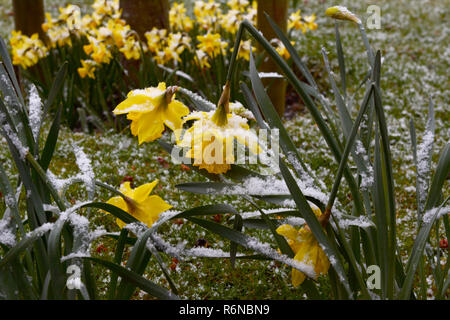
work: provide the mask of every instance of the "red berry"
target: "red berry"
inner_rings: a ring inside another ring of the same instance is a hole
[[[446,239],[441,239],[439,243],[440,248],[443,249],[447,249],[448,247],[448,240]]]
[[[161,157],[158,157],[157,160],[164,168],[168,168],[169,166],[169,165],[165,159]]]
[[[181,225],[184,223],[183,219],[175,219],[173,222],[174,224]]]
[[[101,244],[96,248],[96,252],[98,253],[102,252],[106,252],[107,251],[103,244]]]
[[[125,182],[130,182],[132,184],[134,180],[133,176],[124,176],[121,182],[121,184]]]

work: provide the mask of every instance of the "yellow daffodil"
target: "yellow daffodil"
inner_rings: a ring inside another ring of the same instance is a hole
[[[12,63],[15,65],[19,65],[25,69],[33,66],[38,63],[38,61],[48,55],[48,50],[43,43],[39,38],[38,33],[34,34],[30,37],[24,35],[19,31],[12,31],[12,37],[10,38],[10,42],[12,50]]]
[[[298,230],[288,224],[284,224],[277,228],[277,233],[287,238],[288,239],[288,243],[295,254],[294,259],[308,266],[310,266],[314,269],[317,279],[319,275],[324,275],[328,272],[330,264],[329,260],[312,233],[308,227],[303,227]],[[304,281],[306,276],[303,273],[296,269],[292,269],[292,283],[295,288]],[[313,205],[311,206],[316,216],[320,217],[321,213],[320,209]]]
[[[115,18],[116,18],[119,13],[120,16],[119,4],[119,0],[95,0],[93,4],[92,3],[92,7],[94,10],[95,14],[101,16],[101,17],[108,16]]]
[[[98,27],[98,23],[97,22],[91,15],[87,14],[81,17],[81,29],[86,31],[97,28]]]
[[[309,16],[304,16],[304,19],[303,17],[306,27],[310,30],[316,30],[317,28],[317,23],[315,23],[316,17],[316,16],[317,15],[313,14]]]
[[[62,25],[61,26],[57,26],[52,28],[48,30],[47,35],[51,42],[51,45],[54,49],[54,47],[58,46],[62,47],[66,45],[70,47],[72,46],[72,42],[69,29],[66,26]]]
[[[244,12],[247,8],[249,4],[249,1],[247,0],[231,0],[227,1],[227,3],[228,7],[232,10],[236,10],[242,12]]]
[[[45,12],[46,22],[41,25],[43,31],[46,32],[50,29],[54,27],[54,22],[50,14],[51,13]]]
[[[326,15],[331,17],[335,19],[352,21],[360,25],[361,21],[356,15],[355,15],[345,7],[341,6],[335,6],[327,9],[325,12]]]
[[[303,33],[307,32],[306,31],[306,27],[304,23],[300,14],[301,10],[298,10],[290,15],[289,17],[288,24],[288,29],[302,30]]]
[[[131,29],[129,25],[127,25],[125,21],[121,19],[110,19],[107,24],[107,28],[111,31],[110,36],[112,39],[115,45],[120,48],[125,45],[125,40],[127,36]]]
[[[121,185],[119,191],[125,196],[125,200],[122,196],[111,197],[106,203],[116,206],[150,227],[157,221],[161,213],[172,208],[170,204],[166,203],[163,199],[158,196],[150,194],[158,182],[158,180],[156,180],[151,183],[144,184],[134,189],[131,189],[130,182],[126,182]],[[117,218],[116,222],[121,229],[126,225],[123,221]]]
[[[205,35],[201,36],[197,36],[198,41],[199,39],[198,49],[199,49],[205,52],[211,57],[213,57],[219,55],[220,53],[224,54],[224,49],[228,46],[227,42],[221,40],[221,38],[220,34],[216,33],[211,33],[209,32]]]
[[[64,21],[69,30],[79,30],[81,26],[81,11],[79,7],[75,5],[70,4],[63,8],[59,8],[60,14],[58,18],[59,21]]]
[[[179,56],[177,52],[170,47],[166,46],[162,50],[158,51],[154,57],[155,60],[157,64],[161,64],[163,65],[167,64],[172,61],[176,61],[181,62],[181,58]]]
[[[85,78],[87,76],[93,79],[95,79],[95,72],[97,64],[96,65],[95,61],[89,60],[82,60],[81,63],[82,63],[82,67],[78,68],[77,71],[81,78]]]
[[[287,60],[290,58],[290,55],[287,49],[284,45],[281,40],[277,39],[272,39],[271,42],[275,47],[276,50],[280,56]],[[291,44],[293,45],[296,43],[292,41],[291,40]]]
[[[205,30],[215,30],[217,26],[220,17],[222,13],[220,8],[220,4],[215,2],[214,0],[209,0],[209,2],[199,1],[195,1],[194,6],[194,14],[199,25]]]
[[[90,55],[92,59],[93,60],[97,63],[99,64],[104,63],[109,63],[112,58],[112,54],[105,44],[105,43],[97,41],[96,39],[91,39],[94,41],[88,45],[85,45],[83,48],[86,54]]]
[[[201,68],[203,69],[205,68],[207,69],[211,67],[210,63],[209,62],[209,56],[202,50],[196,50],[194,60],[197,65]]]
[[[256,48],[251,45],[251,40],[246,40],[248,41],[242,41],[239,48],[238,55],[237,57],[239,58],[243,58],[244,60],[249,61],[250,59],[250,51],[255,52]],[[234,48],[231,49],[234,50]]]
[[[148,51],[155,53],[161,50],[162,48],[162,43],[166,41],[167,34],[167,30],[163,29],[160,29],[154,28],[150,31],[148,31],[144,34],[147,40]]]
[[[314,14],[307,16],[302,17],[300,14],[301,10],[298,10],[298,11],[291,14],[289,18],[288,25],[288,29],[302,30],[302,33],[306,33],[308,30],[313,30],[317,29],[317,24],[315,23],[316,15]]]
[[[236,33],[239,27],[239,25],[243,20],[242,16],[240,11],[231,9],[227,13],[220,16],[220,26],[228,32],[232,34]]]
[[[181,55],[185,49],[190,49],[191,47],[191,38],[187,35],[180,33],[171,33],[169,36],[167,46],[178,55]],[[178,60],[181,61],[181,59]]]
[[[133,59],[135,60],[139,60],[141,55],[139,43],[132,35],[125,40],[123,47],[118,51],[122,52],[127,60]]]
[[[185,8],[183,3],[173,3],[169,12],[169,19],[172,30],[176,30],[188,32],[192,30],[193,28],[193,22],[191,18],[186,14],[187,9]]]
[[[166,83],[159,83],[158,87],[152,87],[144,89],[133,90],[128,94],[127,99],[118,105],[113,112],[117,115],[123,114],[127,114],[127,119],[132,120],[131,127],[131,133],[139,138],[139,144],[145,142],[150,142],[161,137],[164,130],[164,124],[172,130],[182,129],[182,118],[189,113],[189,109],[182,103],[174,99],[174,94],[177,87],[170,87],[166,89]]]
[[[261,151],[256,135],[250,131],[246,119],[234,114],[227,114],[227,120],[226,124],[218,125],[214,119],[215,110],[208,112],[195,112],[184,118],[184,122],[192,120],[196,120],[191,127],[184,134],[181,140],[177,142],[178,146],[189,149],[185,156],[194,160],[193,165],[206,170],[210,173],[219,174],[227,172],[231,167],[235,160],[234,151],[234,139],[242,145],[248,146],[250,151],[254,154],[259,154]]]
[[[249,6],[246,12],[243,16],[243,20],[244,19],[250,22],[254,25],[256,25],[257,19],[257,1],[253,1],[251,6]]]

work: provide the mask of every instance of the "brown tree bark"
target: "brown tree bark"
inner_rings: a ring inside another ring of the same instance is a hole
[[[169,0],[120,0],[120,8],[123,10],[122,17],[131,27],[134,30],[139,34],[142,41],[144,38],[145,31],[150,31],[154,26],[161,29],[170,29],[169,20]]]
[[[258,0],[257,17],[257,27],[268,41],[277,37],[264,14],[267,13],[281,29],[285,33],[287,32],[288,12],[288,6],[289,0]],[[285,79],[264,79],[263,83],[266,85],[270,85],[267,92],[279,115],[284,115],[287,83]],[[281,74],[281,71],[274,61],[267,55],[266,55],[260,67],[260,72],[276,72]]]
[[[41,26],[45,20],[44,9],[44,5],[43,0],[12,0],[13,6],[14,15],[15,29],[22,31],[23,34],[30,36],[35,33],[39,33],[40,38],[43,39],[44,33]]]

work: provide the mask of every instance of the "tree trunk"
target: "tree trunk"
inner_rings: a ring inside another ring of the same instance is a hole
[[[145,40],[144,35],[146,31],[150,31],[154,27],[161,29],[170,29],[169,20],[169,0],[120,0],[120,8],[123,10],[122,17],[131,27],[131,28],[137,32],[142,40]]]
[[[42,40],[45,36],[41,26],[45,21],[44,8],[43,0],[12,0],[13,6],[14,15],[15,29],[21,31],[24,35],[30,36],[37,32]]]
[[[285,34],[287,31],[288,9],[289,0],[258,0],[257,17],[257,27],[268,41],[277,37],[264,14],[267,13]],[[264,85],[270,85],[267,91],[270,98],[277,111],[280,116],[284,115],[287,83],[285,79],[264,79]],[[266,55],[260,67],[260,72],[276,72],[281,74],[281,70],[271,58],[267,55]]]

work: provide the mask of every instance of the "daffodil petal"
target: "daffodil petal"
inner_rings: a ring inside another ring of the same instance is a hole
[[[117,196],[109,199],[106,203],[112,205],[121,209],[127,212],[128,210],[127,204],[121,196]]]
[[[303,273],[296,269],[292,269],[292,274],[291,278],[292,284],[295,288],[296,287],[303,283],[306,277]]]
[[[150,99],[146,95],[142,95],[141,94],[137,95],[134,95],[129,97],[118,105],[113,111],[113,113],[118,114],[116,115],[125,114],[131,112],[149,112],[153,110],[154,110],[155,106],[152,104]]]
[[[297,230],[292,226],[287,224],[282,224],[284,225],[279,226],[276,230],[277,233],[291,240],[295,241],[297,238],[299,234]]]
[[[156,180],[150,183],[147,183],[140,186],[135,189],[134,190],[134,200],[139,203],[141,203],[145,201],[150,194],[154,187],[155,187],[159,180],[157,178]]]
[[[139,215],[135,217],[150,227],[154,222],[158,220],[159,214],[172,208],[173,207],[158,196],[155,195],[148,197],[145,201],[141,203],[141,210],[139,210]]]

